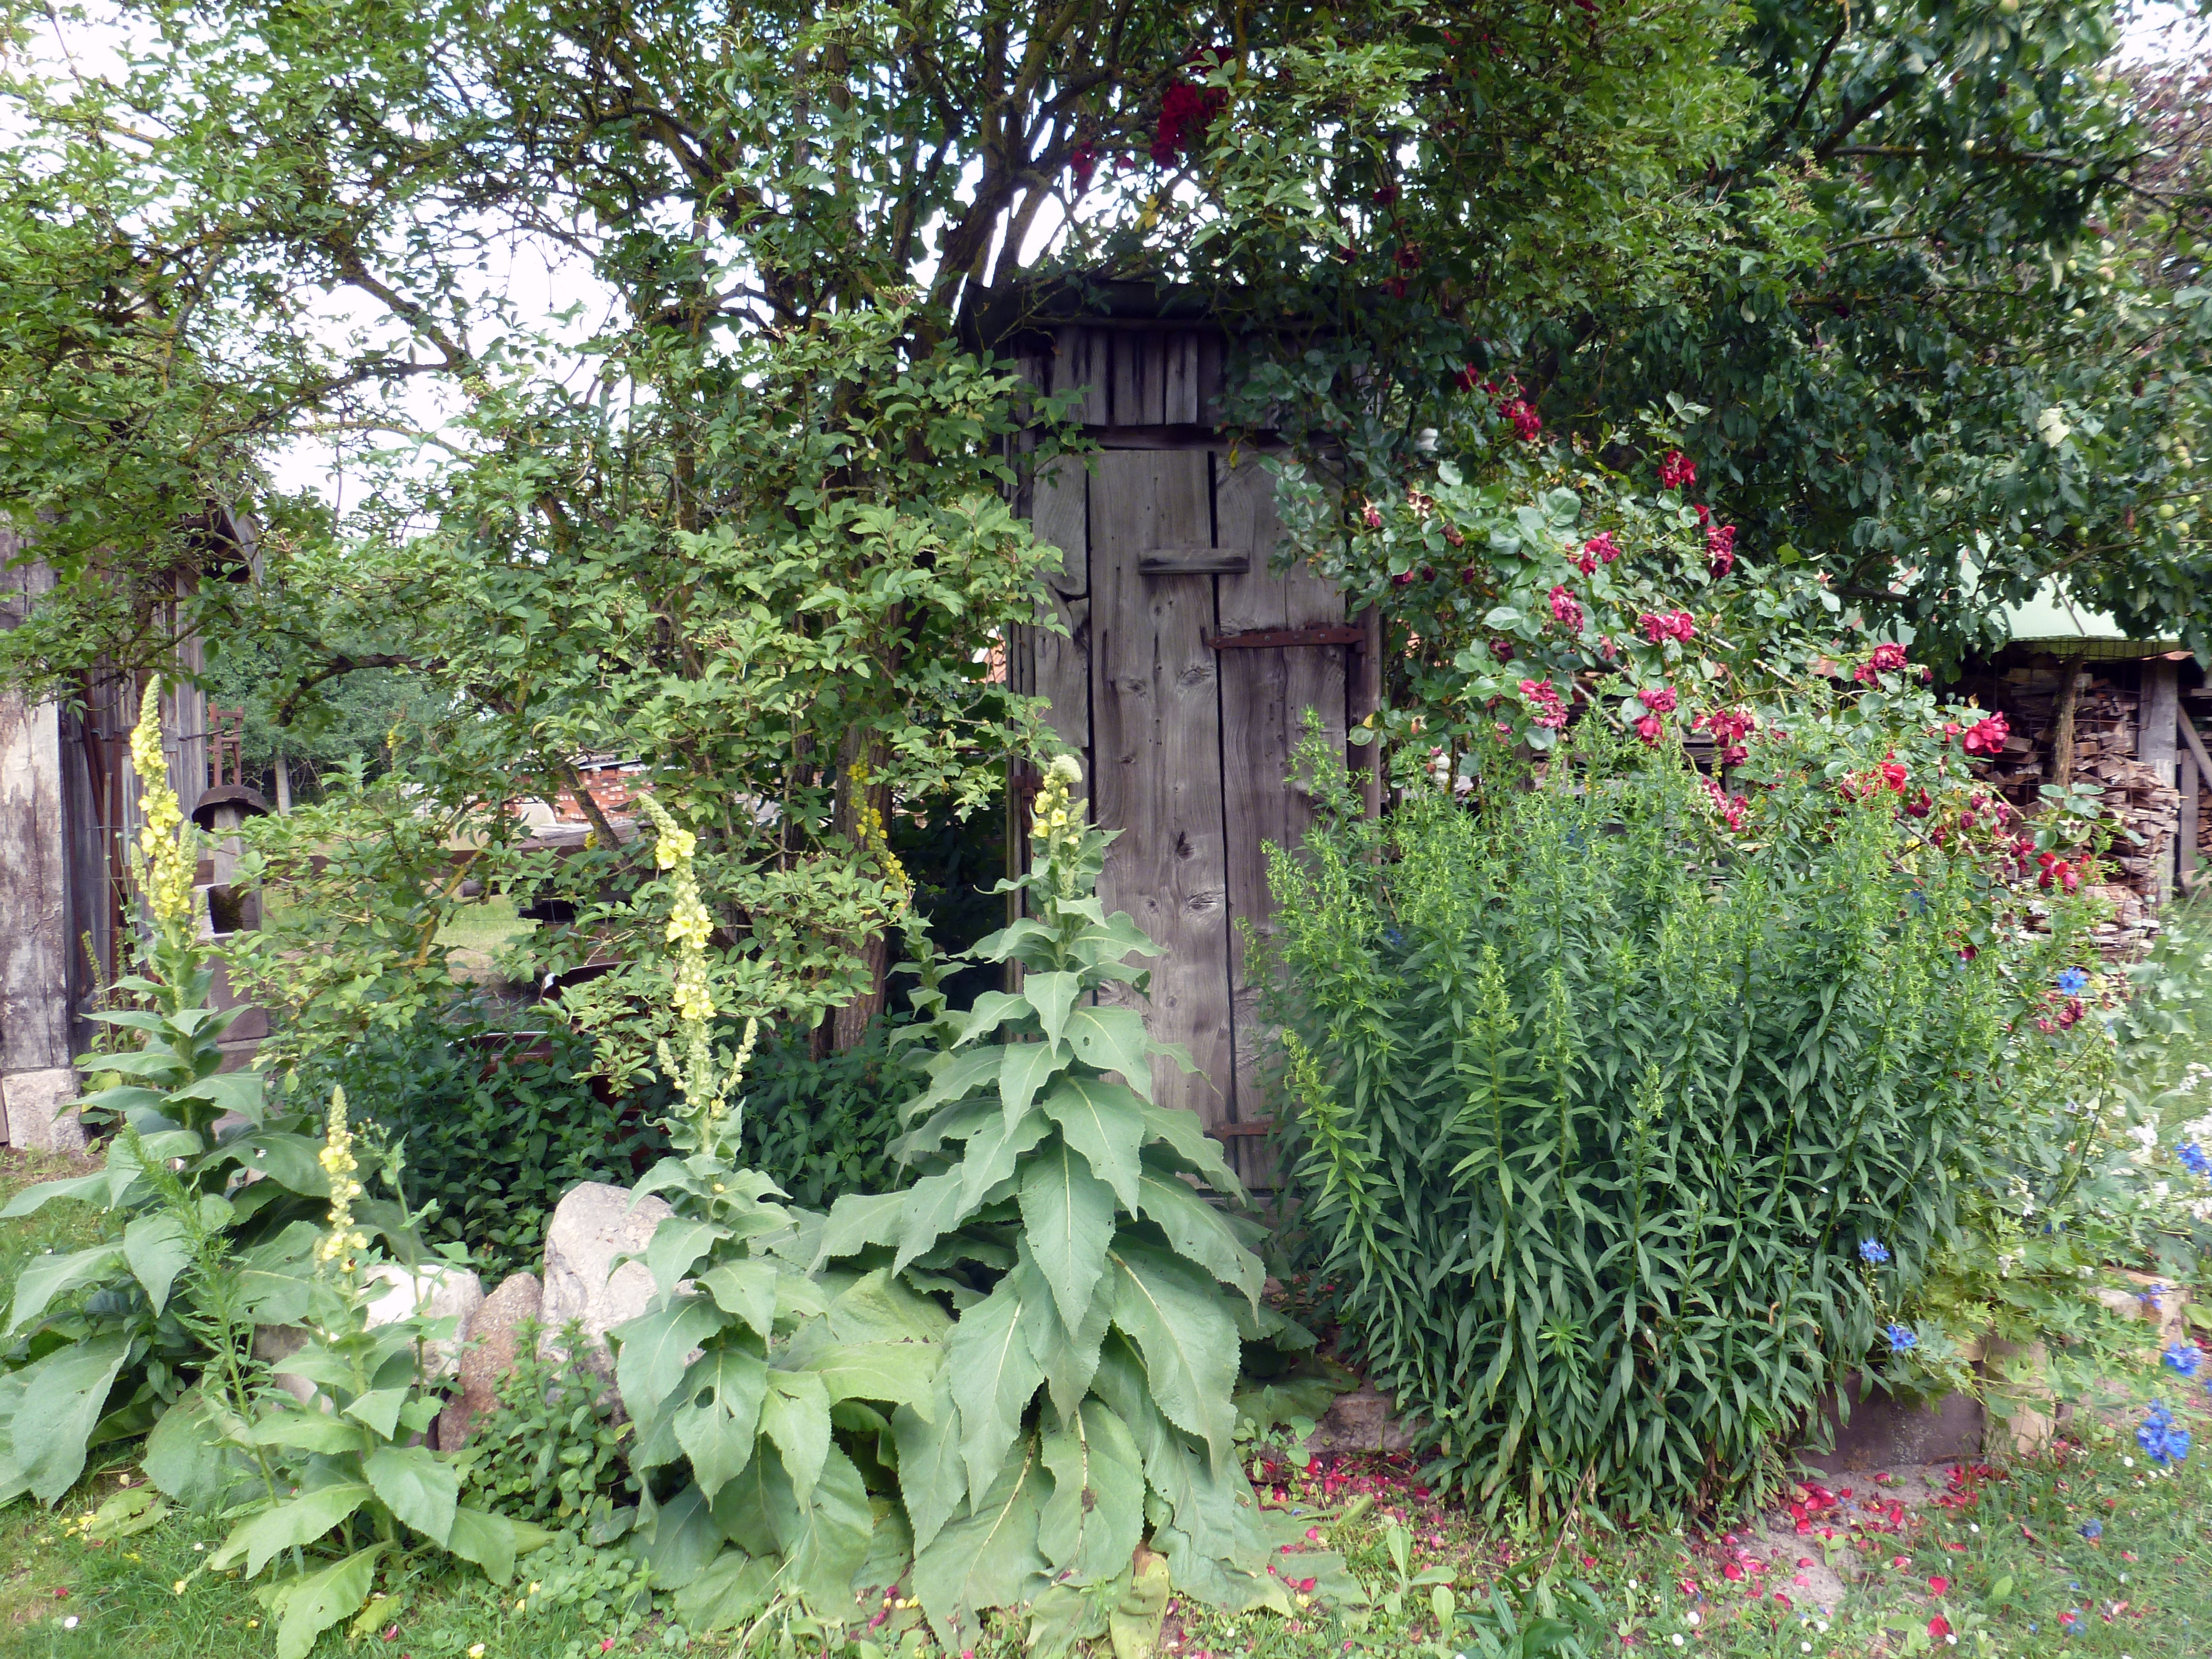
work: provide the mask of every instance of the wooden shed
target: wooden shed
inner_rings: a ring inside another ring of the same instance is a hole
[[[82,1145],[82,1129],[59,1110],[79,1094],[74,1060],[104,1028],[88,1018],[102,987],[129,969],[131,888],[129,862],[139,829],[139,791],[128,752],[143,684],[134,674],[100,664],[61,697],[33,704],[13,691],[0,690],[0,1143],[37,1147]],[[198,689],[171,681],[161,702],[170,783],[187,815],[198,815],[214,787],[209,706]],[[251,526],[217,506],[186,527],[211,579],[245,579],[258,560]],[[18,627],[54,584],[52,572],[27,551],[15,533],[0,529],[0,629]],[[179,661],[194,671],[201,665],[199,641],[185,636],[175,646]],[[242,1043],[258,1035],[258,1012],[228,1034]]]
[[[1221,328],[1145,289],[1115,288],[1083,315],[1028,331],[1008,348],[1041,392],[1079,391],[1081,426],[1097,452],[1050,462],[1025,480],[1024,505],[1038,532],[1065,556],[1049,581],[1057,628],[1023,628],[1008,644],[1011,686],[1048,701],[1053,727],[1083,761],[1094,821],[1121,832],[1109,853],[1100,891],[1109,911],[1126,908],[1167,951],[1153,966],[1147,1021],[1155,1038],[1186,1045],[1201,1074],[1158,1061],[1155,1084],[1164,1102],[1189,1108],[1230,1145],[1246,1179],[1271,1185],[1257,1133],[1267,1126],[1254,1072],[1263,1037],[1243,928],[1267,933],[1269,912],[1263,845],[1295,845],[1310,822],[1308,801],[1287,780],[1309,708],[1335,744],[1373,707],[1373,652],[1339,591],[1304,567],[1275,568],[1279,535],[1265,434],[1232,444],[1221,432],[1219,403],[1231,343]]]

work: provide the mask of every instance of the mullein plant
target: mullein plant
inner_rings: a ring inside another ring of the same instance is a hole
[[[424,1311],[426,1279],[400,1279],[371,1272],[371,1238],[356,1213],[365,1190],[343,1089],[331,1098],[318,1162],[328,1182],[327,1210],[312,1245],[312,1273],[295,1282],[305,1341],[270,1367],[277,1379],[292,1379],[305,1400],[264,1389],[242,1412],[216,1417],[221,1452],[234,1462],[258,1461],[265,1480],[259,1499],[229,1509],[239,1518],[223,1544],[174,1589],[183,1596],[200,1574],[242,1567],[248,1580],[276,1569],[256,1595],[276,1620],[277,1659],[303,1659],[323,1631],[348,1618],[378,1624],[398,1601],[376,1594],[378,1578],[394,1587],[447,1553],[471,1562],[502,1585],[512,1577],[516,1557],[551,1540],[549,1531],[460,1501],[461,1471],[421,1441],[444,1404],[425,1375],[424,1359],[434,1346],[459,1340],[455,1321]],[[371,1305],[390,1295],[410,1298],[402,1316],[371,1325]]]
[[[1038,912],[981,944],[973,956],[1025,967],[1024,994],[988,993],[962,1013],[926,986],[920,1039],[937,1045],[927,1090],[903,1110],[910,1183],[896,1193],[841,1200],[827,1218],[799,1212],[759,1173],[733,1167],[736,1054],[678,1066],[684,1149],[639,1183],[672,1203],[644,1253],[658,1292],[649,1312],[615,1331],[617,1386],[637,1425],[630,1461],[642,1478],[637,1543],[686,1628],[702,1635],[798,1602],[828,1618],[852,1618],[854,1576],[872,1558],[888,1583],[908,1583],[939,1634],[956,1647],[972,1638],[982,1609],[1032,1607],[1048,1646],[1103,1631],[1145,1541],[1165,1556],[1179,1588],[1231,1606],[1291,1603],[1264,1567],[1267,1542],[1231,1442],[1241,1340],[1291,1334],[1259,1299],[1262,1273],[1242,1226],[1203,1196],[1242,1193],[1195,1116],[1152,1102],[1152,1044],[1136,1011],[1088,1001],[1103,987],[1146,983],[1125,958],[1154,948],[1125,914],[1106,918],[1094,891],[1108,837],[1083,825],[1073,761],[1054,762],[1038,799],[1034,872],[1018,884]],[[688,847],[673,815],[648,806],[678,906]],[[682,1013],[684,1054],[706,1054],[705,1006]]]
[[[147,1467],[171,1493],[213,1504],[229,1479],[250,1473],[222,1453],[222,1425],[248,1408],[255,1389],[248,1349],[254,1324],[295,1322],[305,1310],[304,1280],[330,1188],[311,1114],[271,1109],[258,1070],[224,1071],[221,1039],[240,1012],[209,1006],[214,967],[199,933],[192,887],[196,847],[168,781],[162,750],[158,683],[149,683],[130,746],[143,800],[138,856],[142,969],[116,985],[139,1005],[95,1016],[143,1039],[136,1051],[86,1056],[82,1063],[111,1082],[76,1105],[111,1132],[101,1170],[26,1188],[0,1214],[22,1216],[59,1197],[99,1203],[112,1218],[112,1236],[79,1252],[36,1257],[18,1273],[0,1355],[0,1502],[26,1492],[53,1503],[81,1474],[89,1445],[150,1431]],[[358,1206],[363,1224],[406,1249],[407,1231],[394,1206],[373,1200]]]

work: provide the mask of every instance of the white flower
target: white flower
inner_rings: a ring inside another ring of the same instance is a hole
[[[1686,1623],[1692,1626],[1697,1626],[1700,1621],[1701,1615],[1697,1612],[1693,1610],[1686,1614]]]
[[[77,1627],[80,1621],[78,1616],[74,1614],[65,1617],[62,1621],[62,1627],[66,1630],[72,1630]]]
[[[1673,1645],[1679,1648],[1686,1645],[1686,1639],[1682,1634],[1677,1632],[1673,1634],[1670,1639]]]

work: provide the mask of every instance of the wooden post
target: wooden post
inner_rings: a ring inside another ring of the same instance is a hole
[[[2062,664],[2062,681],[2057,699],[2051,769],[2048,781],[2063,788],[2070,785],[2075,744],[2075,721],[2080,684],[2085,659],[2078,655],[2064,659]]]
[[[2199,799],[2198,792],[2203,781],[2212,781],[2212,755],[2209,755],[2191,717],[2185,708],[2177,708],[2179,732],[2185,740],[2188,752],[2184,760],[2184,785],[2182,802],[2182,857],[2187,860],[2183,869],[2191,872],[2196,868]]]
[[[2171,787],[2175,781],[2179,707],[2177,665],[2155,658],[2142,663],[2137,747],[2137,761],[2154,769],[2161,781]],[[2171,856],[2158,859],[2158,897],[2162,902],[2172,890],[2174,862]]]
[[[2197,861],[2199,781],[2197,763],[2193,753],[2184,752],[2179,761],[2179,811],[2178,823],[2176,868],[2179,884],[2185,894],[2191,888]]]

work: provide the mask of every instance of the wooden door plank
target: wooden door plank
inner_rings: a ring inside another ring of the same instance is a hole
[[[1084,397],[1074,410],[1074,419],[1085,425],[1103,425],[1109,422],[1110,362],[1105,331],[1067,325],[1056,331],[1052,390],[1056,393],[1080,388]]]
[[[1225,1121],[1233,1066],[1229,999],[1222,805],[1218,766],[1219,708],[1215,665],[1202,635],[1215,625],[1213,577],[1145,577],[1136,566],[1146,547],[1210,540],[1211,503],[1205,453],[1107,451],[1097,456],[1091,500],[1093,793],[1097,821],[1125,831],[1109,851],[1099,890],[1107,912],[1126,908],[1167,953],[1153,962],[1147,1025],[1157,1039],[1186,1045],[1201,1072],[1188,1076],[1170,1060],[1155,1061],[1154,1086],[1162,1103],[1192,1109],[1210,1126]]]
[[[1259,993],[1246,963],[1245,924],[1264,939],[1271,933],[1272,903],[1266,880],[1266,843],[1295,850],[1313,821],[1308,797],[1288,782],[1309,708],[1318,713],[1325,738],[1340,756],[1344,750],[1349,650],[1337,646],[1241,649],[1218,653],[1223,713],[1222,749],[1235,1073],[1231,1107],[1239,1122],[1264,1115],[1271,1109],[1256,1083],[1270,1032],[1259,1015]],[[1279,573],[1270,563],[1280,536],[1271,475],[1250,455],[1232,470],[1224,453],[1216,453],[1216,499],[1220,545],[1250,553],[1249,573],[1218,578],[1222,632],[1342,623],[1345,612],[1341,592],[1301,564]],[[1254,1137],[1234,1142],[1239,1174],[1255,1188],[1275,1184],[1270,1152]]]
[[[1166,337],[1163,419],[1168,424],[1194,424],[1199,421],[1200,385],[1199,336],[1195,331],[1182,331]]]
[[[1057,566],[1047,568],[1046,580],[1055,592],[1077,597],[1089,592],[1089,540],[1087,520],[1087,481],[1084,457],[1065,455],[1056,457],[1037,468],[1032,486],[1031,525],[1038,540],[1062,550],[1063,558]]]
[[[1119,426],[1158,426],[1166,422],[1166,334],[1155,331],[1120,331],[1113,336],[1114,375],[1114,423]]]

